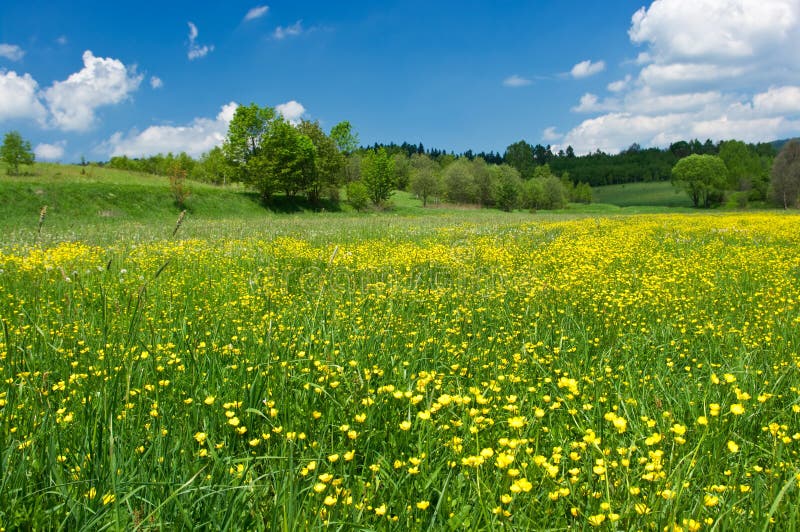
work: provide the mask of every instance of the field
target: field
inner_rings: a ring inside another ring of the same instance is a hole
[[[611,204],[623,207],[639,206],[684,207],[692,207],[692,202],[686,194],[677,190],[670,181],[631,183],[620,185],[612,185],[593,188],[595,202]]]
[[[327,526],[345,529],[665,529],[705,530],[761,526],[790,531],[800,522],[800,355],[800,218],[782,213],[579,217],[471,212],[418,217],[332,214],[198,222],[189,215],[173,237],[174,224],[116,225],[109,233],[47,225],[18,229],[0,246],[0,432],[0,526],[6,529],[306,529]]]

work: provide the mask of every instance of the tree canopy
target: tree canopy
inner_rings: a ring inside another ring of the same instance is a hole
[[[728,172],[724,162],[720,157],[712,155],[704,155],[692,154],[678,161],[672,170],[673,184],[687,192],[695,207],[702,206],[707,208],[722,201],[723,193],[726,188],[728,177]]]
[[[34,163],[35,157],[29,141],[23,139],[20,133],[16,131],[11,131],[5,134],[3,143],[0,147],[0,159],[8,165],[7,172],[12,175],[19,174],[19,165],[30,165]]]

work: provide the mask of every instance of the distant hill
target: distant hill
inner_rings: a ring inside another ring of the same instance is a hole
[[[791,138],[779,140],[775,140],[768,143],[773,146],[776,151],[780,151],[785,144],[792,140],[800,140],[800,138],[796,137],[795,138]]]

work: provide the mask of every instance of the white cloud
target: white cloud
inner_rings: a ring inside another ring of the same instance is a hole
[[[735,59],[751,59],[784,43],[787,36],[795,32],[800,12],[800,4],[795,0],[655,0],[649,8],[641,8],[633,16],[629,34],[631,41],[637,44],[648,44],[655,61],[681,62],[689,60],[702,62]]]
[[[623,79],[612,82],[607,85],[607,89],[612,92],[620,92],[624,90],[629,86],[632,79],[632,75],[628,74]]]
[[[25,54],[24,50],[17,45],[13,45],[4,43],[0,43],[0,57],[3,57],[12,61],[18,61],[22,59]]]
[[[99,107],[118,103],[127,99],[131,93],[138,89],[143,77],[135,73],[135,69],[126,67],[122,62],[116,59],[95,57],[89,49],[83,53],[83,69],[70,75],[65,81],[58,81],[42,93],[51,114],[53,123],[58,128],[64,130],[85,131],[95,123],[95,110]]]
[[[507,87],[517,88],[530,85],[533,82],[529,79],[524,78],[515,74],[508,77],[503,80],[503,85]]]
[[[38,96],[38,84],[29,74],[19,75],[13,71],[7,72],[0,70],[0,122],[15,119],[34,119],[42,125],[45,121],[47,113]]]
[[[592,62],[591,60],[585,60],[573,66],[570,72],[573,78],[579,79],[591,76],[599,73],[605,70],[605,61]]]
[[[276,105],[275,110],[279,113],[289,122],[293,124],[298,124],[306,110],[303,105],[296,101],[292,100],[288,102]]]
[[[188,22],[189,30],[189,46],[187,54],[188,59],[192,60],[205,57],[206,55],[214,50],[214,45],[200,45],[196,42],[199,32],[195,24],[191,22]]]
[[[624,99],[624,109],[628,112],[645,115],[655,115],[667,113],[698,112],[724,112],[726,105],[726,97],[718,91],[694,92],[667,94],[657,92],[647,86],[627,94]]]
[[[633,14],[629,34],[632,43],[645,48],[631,64],[639,66],[638,73],[607,85],[613,97],[585,94],[573,111],[601,114],[584,121],[564,135],[563,145],[572,144],[579,154],[594,150],[617,151],[637,141],[643,145],[663,146],[680,139],[717,140],[735,138],[752,142],[795,136],[800,132],[800,56],[796,52],[800,36],[800,0],[657,0]]]
[[[158,89],[163,87],[163,82],[159,77],[155,76],[151,76],[150,80],[150,84],[151,88],[156,89]]]
[[[556,127],[550,127],[546,128],[542,133],[542,140],[546,142],[553,142],[561,139],[563,136],[562,134],[558,133]]]
[[[59,160],[63,157],[66,145],[66,141],[62,140],[52,144],[42,143],[38,144],[34,149],[35,157],[39,160]]]
[[[756,94],[753,99],[753,108],[768,115],[796,114],[800,113],[800,87],[796,86],[785,86],[781,87],[770,87],[769,90],[763,93]]]
[[[263,5],[265,6],[257,6],[250,9],[244,17],[244,21],[249,21],[254,20],[260,18],[266,14],[269,8],[270,7]]]
[[[577,113],[591,113],[617,110],[619,107],[619,102],[613,98],[600,101],[597,95],[590,93],[585,93],[581,98],[578,105],[572,108],[571,111]]]
[[[278,40],[281,40],[287,37],[296,36],[300,35],[304,30],[302,26],[302,22],[303,21],[299,20],[292,25],[283,27],[279,26],[274,30],[273,37]]]
[[[61,35],[56,39],[56,43],[63,46],[67,44],[68,43],[68,39],[65,35]]]
[[[227,134],[229,124],[238,105],[233,101],[223,106],[215,118],[196,118],[187,125],[179,126],[151,126],[140,132],[133,130],[125,134],[117,131],[100,147],[111,156],[127,155],[133,157],[139,157],[170,152],[176,153],[185,152],[192,156],[197,157],[217,146],[221,145]]]

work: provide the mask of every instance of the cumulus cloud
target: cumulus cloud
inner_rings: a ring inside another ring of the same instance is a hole
[[[189,31],[189,46],[187,56],[189,60],[193,60],[205,57],[206,55],[214,50],[214,45],[201,45],[196,41],[199,34],[197,27],[194,23],[188,21]]]
[[[620,92],[624,90],[629,86],[632,79],[632,75],[628,74],[623,79],[612,82],[607,85],[607,89],[612,92]]]
[[[66,141],[59,141],[53,144],[41,143],[34,148],[34,152],[36,159],[41,160],[51,160],[49,161],[60,160],[63,156],[65,151]]]
[[[28,74],[19,75],[13,71],[0,71],[0,122],[15,119],[32,119],[42,124],[46,121],[47,112],[38,95],[38,83]]]
[[[213,148],[222,144],[227,134],[229,124],[238,106],[234,101],[224,105],[214,118],[196,118],[188,124],[180,126],[171,126],[165,125],[151,126],[140,132],[133,130],[125,134],[121,132],[116,132],[101,146],[101,150],[112,156],[118,156],[125,155],[133,157],[142,157],[162,153],[171,152],[175,153],[184,152],[196,158]]]
[[[599,73],[605,70],[605,61],[592,62],[591,60],[585,60],[574,65],[570,72],[573,78],[579,79],[589,77]]]
[[[508,77],[503,80],[503,85],[507,87],[517,88],[530,85],[533,82],[529,79],[527,79],[515,74]]]
[[[67,44],[68,43],[68,39],[65,35],[61,35],[56,39],[56,43],[63,46]]]
[[[143,77],[117,59],[96,57],[88,50],[83,53],[84,67],[79,71],[70,75],[66,80],[54,82],[52,86],[45,90],[43,96],[50,112],[53,124],[61,130],[83,131],[89,129],[95,122],[95,112],[98,107],[120,103],[128,98],[131,93],[138,89]]]
[[[23,49],[17,45],[13,45],[4,43],[0,43],[0,57],[3,57],[12,61],[18,61],[22,59],[25,53]]]
[[[275,110],[280,114],[289,122],[293,124],[299,123],[306,110],[302,104],[294,100],[288,102],[276,105]]]
[[[655,0],[649,8],[642,7],[633,16],[629,35],[632,43],[649,45],[651,57],[660,62],[684,62],[688,60],[700,62],[751,59],[784,44],[787,37],[797,32],[797,23],[800,16],[800,4],[795,0]]]
[[[150,80],[150,84],[151,88],[156,89],[158,89],[163,87],[163,82],[159,77],[155,76],[151,76]]]
[[[297,36],[303,33],[304,29],[302,25],[302,21],[300,20],[291,25],[283,27],[279,26],[274,30],[273,35],[274,39],[281,40],[290,37]]]
[[[562,134],[558,133],[556,128],[551,126],[546,128],[542,133],[542,140],[546,142],[554,142],[560,140],[563,136]]]
[[[784,86],[780,87],[771,87],[765,92],[756,94],[753,99],[753,108],[757,111],[766,115],[796,114],[800,113],[800,87],[796,86]]]
[[[269,8],[269,7],[265,5],[263,6],[257,6],[250,9],[244,17],[244,21],[249,21],[254,20],[260,18],[266,14]]]
[[[585,93],[580,99],[579,104],[571,109],[574,113],[592,113],[604,111],[610,111],[618,109],[619,105],[618,101],[614,99],[606,99],[601,101],[597,95],[590,93]]]
[[[601,115],[585,120],[563,136],[563,145],[572,144],[576,151],[583,153],[599,148],[608,151],[618,151],[636,141],[644,145],[664,146],[679,139],[720,139],[736,138],[752,142],[794,136],[800,131],[800,57],[795,53],[800,38],[800,3],[796,0],[654,0],[650,6],[634,12],[628,34],[632,44],[644,47],[633,64],[639,67],[638,73],[608,84],[609,98],[586,93],[572,111]]]

